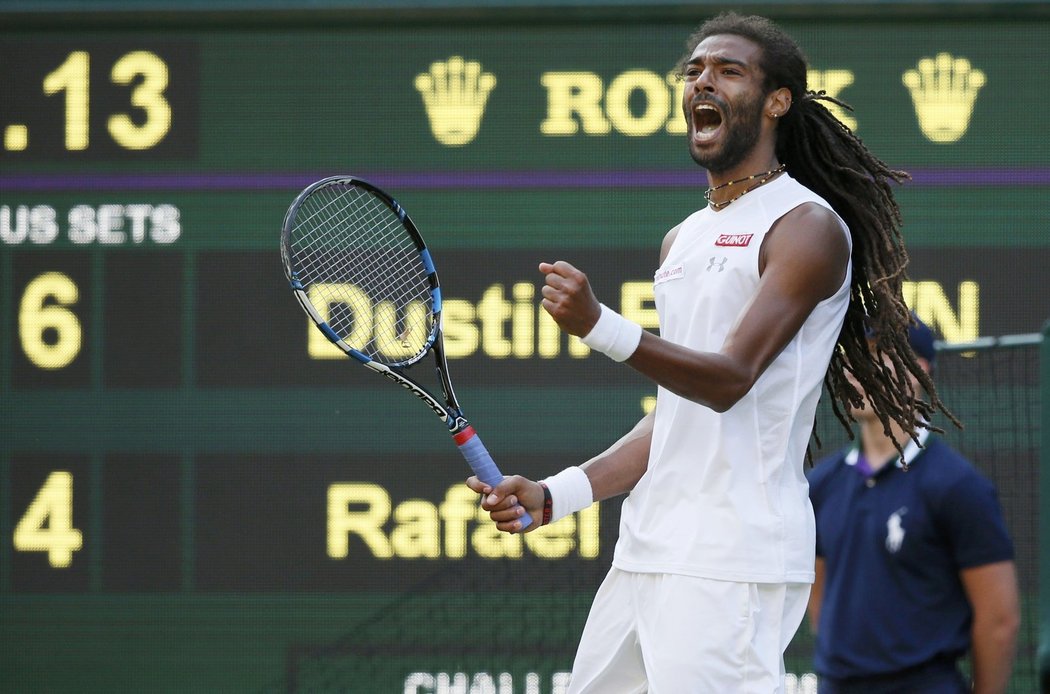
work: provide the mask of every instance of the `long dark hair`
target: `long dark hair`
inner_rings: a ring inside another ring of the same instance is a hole
[[[851,301],[825,379],[834,413],[852,438],[852,408],[863,404],[863,397],[845,376],[850,371],[861,385],[888,436],[891,420],[913,435],[918,420],[928,421],[938,409],[955,424],[960,424],[941,402],[932,379],[919,363],[908,341],[908,328],[913,318],[901,294],[908,258],[901,233],[902,217],[891,186],[909,179],[908,173],[892,169],[869,151],[859,138],[820,102],[825,101],[853,110],[846,104],[821,92],[807,90],[807,60],[795,41],[767,18],[724,13],[704,23],[688,40],[682,68],[700,42],[713,35],[732,34],[751,40],[762,48],[761,66],[766,93],[783,87],[791,91],[792,107],[779,120],[775,155],[793,178],[825,199],[849,227],[852,239],[852,267]],[[915,395],[908,379],[909,372],[918,380],[929,401]],[[885,366],[879,356],[887,354],[892,366]],[[875,342],[874,357],[869,346],[869,338]]]

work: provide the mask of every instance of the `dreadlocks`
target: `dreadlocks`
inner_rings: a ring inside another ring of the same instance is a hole
[[[848,371],[858,380],[889,437],[891,421],[899,425],[907,432],[914,432],[917,419],[928,421],[937,409],[958,426],[959,422],[944,406],[928,373],[920,367],[908,341],[908,327],[913,319],[901,293],[908,259],[900,229],[902,218],[890,185],[911,178],[906,172],[893,170],[870,152],[856,135],[819,102],[824,101],[852,110],[848,105],[822,92],[808,91],[806,58],[793,40],[767,18],[724,13],[704,23],[688,40],[686,53],[678,67],[682,68],[700,42],[713,35],[734,34],[752,41],[762,48],[761,66],[766,93],[783,87],[790,90],[793,106],[779,120],[776,155],[791,176],[826,200],[851,229],[853,269],[850,304],[825,379],[825,387],[831,395],[833,412],[853,438],[851,408],[862,405],[863,397],[845,376]],[[914,396],[906,374],[913,374],[930,400]],[[869,347],[869,337],[875,341],[875,359]],[[879,356],[887,354],[892,366],[885,365]]]

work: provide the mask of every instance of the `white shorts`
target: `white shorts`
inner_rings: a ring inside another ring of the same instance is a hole
[[[782,584],[740,583],[669,574],[626,572],[613,567],[598,590],[587,620],[573,668],[569,694],[713,694],[778,694],[784,691],[783,654],[805,615],[811,585],[799,583]]]

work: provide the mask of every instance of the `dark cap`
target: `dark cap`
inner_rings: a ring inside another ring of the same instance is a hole
[[[908,327],[908,333],[909,343],[916,355],[923,358],[932,365],[936,359],[936,349],[935,345],[936,339],[933,332],[913,311],[911,315],[912,323]],[[875,332],[868,326],[865,331],[869,339],[875,337]]]
[[[908,330],[909,342],[912,348],[918,356],[923,358],[932,365],[936,358],[935,337],[931,329],[912,312],[913,324],[909,326]]]

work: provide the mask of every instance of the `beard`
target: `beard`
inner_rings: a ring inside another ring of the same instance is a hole
[[[739,108],[728,109],[723,107],[722,111],[727,114],[725,139],[720,149],[712,153],[703,153],[690,148],[690,154],[696,163],[712,173],[719,174],[730,170],[742,162],[751,152],[758,140],[761,130],[762,109],[765,95],[757,94],[753,99],[739,103]]]

